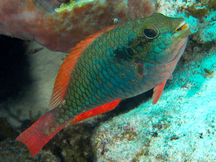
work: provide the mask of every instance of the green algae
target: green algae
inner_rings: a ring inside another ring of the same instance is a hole
[[[214,72],[215,71],[205,68],[204,67],[204,71],[209,74],[213,74]]]
[[[72,11],[74,7],[79,7],[80,8],[84,6],[88,1],[78,1],[70,0],[70,2],[61,4],[60,7],[55,9],[56,12],[61,12],[67,10],[68,11]]]
[[[214,0],[196,0],[198,1],[196,2],[201,4],[201,6],[197,6],[197,4],[194,4],[190,6],[184,7],[183,7],[180,9],[185,9],[187,14],[199,19],[203,18],[203,17],[208,15],[211,10],[215,10],[216,8],[216,1]]]
[[[190,6],[189,6],[186,8],[185,9],[188,13],[189,15],[193,15],[192,16],[197,18],[200,19],[204,16],[205,16],[209,13],[209,9],[205,7],[201,7],[201,9],[199,6],[199,8],[194,5]]]
[[[198,2],[199,2],[203,5],[201,6],[205,6],[209,9],[216,9],[216,1],[214,0],[198,0]]]

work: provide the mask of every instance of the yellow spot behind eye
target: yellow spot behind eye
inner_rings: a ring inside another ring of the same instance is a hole
[[[184,29],[187,29],[189,27],[187,26],[189,25],[186,24],[182,25],[179,29],[178,27],[175,31],[175,33]]]
[[[183,29],[185,29],[189,26],[185,25],[184,25],[180,28]]]

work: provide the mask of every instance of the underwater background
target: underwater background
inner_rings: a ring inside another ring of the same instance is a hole
[[[1,0],[0,5],[0,47],[1,51],[0,62],[0,161],[6,162],[15,161],[19,162],[28,161],[42,162],[49,161],[57,162],[61,161],[66,162],[117,161],[133,162],[146,161],[216,161],[216,113],[216,98],[215,91],[216,77],[215,73],[216,67],[216,0],[132,0],[83,0],[79,1],[59,0],[46,1],[42,0]],[[67,127],[55,136],[35,157],[31,157],[26,146],[19,142],[15,141],[16,137],[49,110],[48,106],[55,79],[60,66],[70,50],[80,41],[89,35],[109,26],[137,18],[150,16],[153,12],[159,12],[172,17],[183,17],[190,26],[191,32],[186,49],[173,74],[173,79],[168,81],[161,97],[157,104],[152,105],[152,90],[141,95],[123,101],[112,111]]]

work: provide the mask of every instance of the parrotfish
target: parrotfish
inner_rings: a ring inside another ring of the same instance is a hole
[[[28,147],[32,156],[36,155],[48,141],[68,124],[78,122],[85,119],[111,110],[115,108],[121,100],[135,96],[145,92],[153,88],[153,104],[155,104],[159,99],[167,80],[172,77],[172,74],[177,64],[185,49],[190,31],[189,26],[183,18],[173,18],[165,16],[159,13],[155,13],[149,17],[133,20],[114,26],[110,27],[88,37],[79,43],[72,51],[64,61],[60,68],[54,87],[50,102],[51,110],[44,115],[37,121],[20,135],[16,138]]]

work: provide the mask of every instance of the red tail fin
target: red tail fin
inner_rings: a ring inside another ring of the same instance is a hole
[[[26,130],[20,135],[18,136],[16,140],[19,141],[20,141],[26,145],[29,149],[30,153],[32,156],[36,156],[36,155],[49,140],[54,136],[70,122],[69,120],[67,123],[61,124],[62,125],[57,124],[57,127],[54,127],[54,124],[57,123],[56,118],[52,115],[52,111],[56,110],[54,108],[53,110],[49,112],[44,115],[30,127]]]

